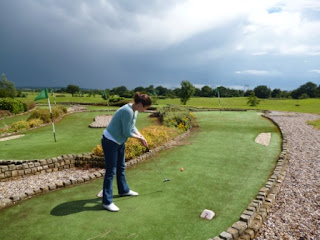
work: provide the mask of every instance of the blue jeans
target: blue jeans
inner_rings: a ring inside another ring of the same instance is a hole
[[[102,146],[104,154],[105,164],[106,170],[103,185],[103,194],[102,203],[109,206],[113,201],[113,178],[116,173],[118,191],[119,195],[124,194],[130,191],[126,181],[125,172],[125,144],[119,145],[112,141],[106,138],[102,138],[101,143],[102,141]]]

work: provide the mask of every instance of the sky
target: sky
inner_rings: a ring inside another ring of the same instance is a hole
[[[3,74],[18,87],[30,86],[45,87],[65,87],[70,84],[78,85],[82,88],[106,89],[125,85],[129,90],[139,86],[146,87],[150,85],[171,88],[180,87],[181,81],[187,80],[200,89],[204,84],[211,87],[222,86],[238,89],[252,89],[260,85],[265,85],[272,89],[293,90],[309,81],[320,85],[320,0],[150,0],[79,0],[75,1],[55,0],[0,0],[0,74]]]

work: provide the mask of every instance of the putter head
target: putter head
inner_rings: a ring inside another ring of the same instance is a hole
[[[147,146],[146,148],[146,152],[150,152],[149,148]]]
[[[167,178],[166,179],[165,178],[163,182],[167,182],[171,180]]]

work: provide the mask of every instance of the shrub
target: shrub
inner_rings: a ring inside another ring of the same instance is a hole
[[[7,132],[15,132],[23,130],[26,130],[30,128],[29,123],[26,121],[20,121],[16,122],[10,125],[9,130],[8,128]]]
[[[49,109],[45,108],[47,109],[38,109],[34,110],[28,119],[28,120],[35,119],[40,119],[45,123],[49,123],[51,120],[50,112]],[[62,114],[67,112],[67,110],[65,107],[61,106],[55,106],[57,107],[52,107],[52,116],[54,120],[60,117]]]
[[[112,103],[118,102],[125,99],[124,97],[121,97],[117,95],[114,95],[109,98],[109,102]]]
[[[109,106],[119,106],[120,107],[130,102],[129,100],[122,100],[117,102],[111,103],[109,103]]]
[[[30,128],[32,128],[37,127],[43,124],[43,120],[35,118],[36,119],[32,119],[28,120],[28,121]]]
[[[36,104],[33,100],[32,103],[31,101],[28,105],[28,110],[30,110],[34,108],[35,108]]]
[[[248,98],[247,104],[251,106],[257,106],[260,102],[261,100],[257,98],[257,97],[254,92],[251,92],[251,94]]]
[[[101,145],[97,145],[93,150],[94,151],[92,151],[94,155],[99,156],[104,156],[102,146]]]
[[[6,110],[0,110],[0,118],[4,118],[5,117],[13,115],[9,112],[11,111]]]
[[[187,108],[179,107],[180,106],[169,105],[171,106],[164,107],[160,109],[159,115],[159,119],[162,124],[169,127],[174,127],[184,131],[186,131],[191,128],[197,126],[196,118],[194,116],[191,112],[189,112]]]
[[[0,99],[0,110],[6,110],[10,111],[10,112],[15,114],[20,113],[25,111],[25,108],[22,102],[18,100],[10,98],[2,98],[4,99]]]
[[[54,96],[58,97],[66,97],[66,95],[62,94],[58,94]]]
[[[179,135],[180,131],[176,130],[178,129],[171,128],[164,126],[150,126],[145,128],[144,128],[140,131],[143,136],[145,137],[148,143],[150,149],[153,148],[157,147],[171,140],[175,137]],[[129,138],[126,143],[126,151],[125,156],[126,160],[128,160],[140,155],[146,151],[146,148],[142,145],[138,139],[133,138]],[[103,151],[101,145],[97,145],[97,147],[93,149],[93,153],[99,156],[103,156]]]

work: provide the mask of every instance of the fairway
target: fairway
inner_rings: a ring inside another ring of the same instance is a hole
[[[257,113],[253,111],[247,112],[204,112],[196,113],[200,127],[196,130],[185,140],[185,144],[163,152],[156,156],[159,165],[163,170],[166,177],[171,178],[170,182],[163,183],[162,178],[151,159],[134,167],[127,168],[127,178],[130,188],[140,193],[139,197],[126,197],[120,198],[115,196],[114,201],[121,211],[117,213],[112,213],[102,209],[101,200],[95,196],[102,186],[102,179],[82,185],[53,192],[33,198],[1,211],[0,218],[1,223],[0,227],[1,239],[113,239],[135,239],[139,240],[162,239],[201,239],[205,240],[216,235],[225,230],[235,222],[243,211],[265,183],[273,170],[280,151],[281,138],[277,128],[269,121],[263,118]],[[259,145],[254,142],[255,137],[262,132],[272,132],[271,145],[267,147]],[[216,212],[216,216],[212,221],[202,220],[199,216],[204,209],[210,209]],[[184,172],[179,171],[184,166]],[[115,187],[114,194],[118,193]]]

